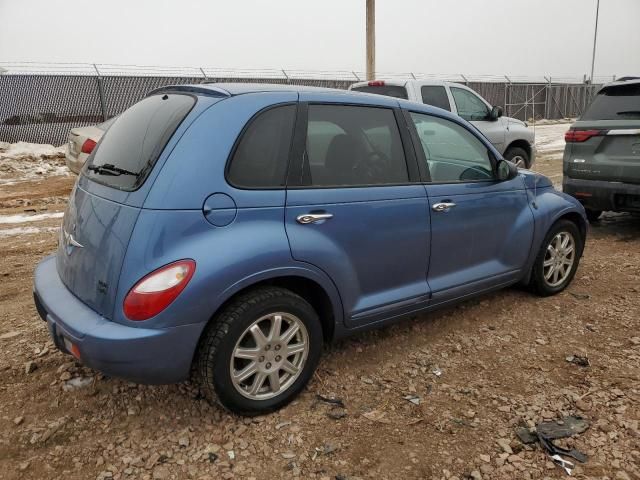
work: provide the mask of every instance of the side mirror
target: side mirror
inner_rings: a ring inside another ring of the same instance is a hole
[[[505,181],[510,180],[514,178],[518,175],[518,167],[514,164],[510,162],[503,159],[499,159],[497,165],[497,177],[499,181]]]
[[[503,115],[503,112],[502,107],[498,106],[493,106],[489,115],[490,119],[495,121]]]

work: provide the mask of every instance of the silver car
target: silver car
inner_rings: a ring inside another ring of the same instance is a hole
[[[535,140],[534,133],[527,128],[527,124],[517,119],[502,116],[502,107],[493,106],[473,90],[464,85],[452,82],[424,80],[375,80],[375,81],[356,83],[350,86],[349,90],[385,95],[431,105],[457,114],[477,127],[505,158],[522,168],[530,168],[535,160]]]
[[[66,156],[66,163],[68,167],[73,173],[78,174],[82,168],[86,160],[102,136],[114,121],[116,117],[96,125],[75,128],[69,131],[68,142]]]

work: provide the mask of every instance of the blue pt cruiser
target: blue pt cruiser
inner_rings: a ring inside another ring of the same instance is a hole
[[[272,411],[292,400],[308,382],[317,366],[324,342],[517,283],[528,285],[541,296],[561,292],[572,281],[583,251],[587,226],[584,209],[576,200],[555,190],[547,177],[518,169],[504,159],[474,126],[454,115],[436,108],[378,95],[290,86],[232,84],[168,86],[155,91],[120,115],[91,154],[72,192],[61,230],[57,254],[43,260],[35,270],[34,301],[58,348],[91,367],[111,375],[146,383],[180,382],[194,371],[205,394],[235,412],[248,415]]]

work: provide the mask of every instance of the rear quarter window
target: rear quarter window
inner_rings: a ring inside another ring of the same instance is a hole
[[[423,103],[437,107],[449,111],[451,111],[450,103],[445,88],[442,86],[421,86],[421,94]]]
[[[604,89],[598,94],[580,119],[585,120],[640,120],[640,84],[636,83],[635,84],[615,86]]]
[[[408,96],[406,88],[402,86],[390,85],[386,85],[382,86],[361,86],[352,88],[352,91],[358,91],[360,92],[376,94],[388,96],[396,98],[408,99]]]
[[[183,94],[158,94],[146,98],[137,103],[124,112],[116,119],[102,138],[83,173],[93,181],[121,190],[130,191],[137,189],[142,185],[173,134],[195,104],[195,97]]]

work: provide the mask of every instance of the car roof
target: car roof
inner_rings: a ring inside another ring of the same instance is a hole
[[[623,79],[605,84],[598,91],[598,93],[602,92],[609,89],[624,86],[632,85],[636,85],[640,84],[640,78],[636,77],[625,77],[629,79]]]
[[[327,95],[322,98],[331,101],[349,103],[349,98],[354,99],[366,98],[369,105],[384,106],[388,107],[395,102],[402,108],[437,115],[459,123],[463,120],[454,113],[427,104],[370,93],[338,89],[285,84],[251,83],[205,83],[201,84],[169,85],[152,91],[148,95],[171,91],[186,92],[197,94],[228,97],[252,93],[259,93],[276,91],[281,92],[312,92]]]
[[[286,84],[254,83],[233,83],[212,82],[208,83],[173,85],[167,85],[151,91],[148,95],[156,94],[164,92],[175,91],[188,92],[196,94],[207,94],[215,96],[232,96],[252,93],[269,92],[273,91],[280,92],[299,92],[306,91],[336,93],[343,93],[347,90],[328,88]]]

